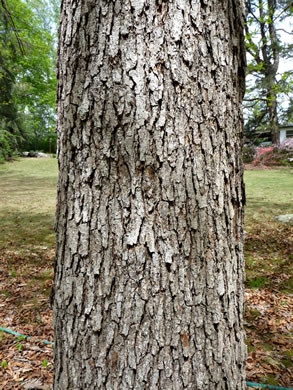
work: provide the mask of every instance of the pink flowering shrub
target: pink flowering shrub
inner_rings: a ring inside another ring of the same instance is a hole
[[[260,156],[262,156],[273,151],[274,147],[275,146],[271,146],[267,147],[260,147],[256,148],[256,158],[260,158]]]
[[[287,139],[281,143],[279,147],[281,149],[279,150],[284,150],[289,151],[287,152],[293,151],[293,138],[289,138]]]
[[[256,153],[255,158],[253,162],[254,165],[272,165],[268,163],[271,162],[271,156],[273,149],[274,151],[274,146],[271,146],[267,147],[260,147],[256,148]]]
[[[278,166],[293,166],[293,139],[290,138],[285,141],[279,145],[275,145],[268,147],[260,147],[256,149],[256,154],[255,158],[253,162],[254,165]]]

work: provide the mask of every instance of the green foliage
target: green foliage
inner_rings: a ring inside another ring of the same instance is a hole
[[[8,366],[8,362],[5,360],[1,362],[1,367],[4,369]]]
[[[15,269],[12,269],[10,273],[11,277],[15,278],[16,277],[16,273]]]
[[[42,366],[42,367],[46,368],[48,365],[48,361],[46,358],[44,361],[43,359]]]
[[[293,167],[293,139],[289,139],[280,145],[268,147],[260,148],[257,149],[256,157],[253,161],[254,165],[279,166],[284,166]]]
[[[251,288],[262,288],[266,285],[268,281],[266,277],[262,276],[258,276],[260,277],[252,278],[247,278],[247,282],[246,282],[248,287]]]
[[[38,137],[33,137],[24,142],[23,146],[24,150],[30,151],[34,150],[37,151],[41,151],[47,153],[56,153],[57,143],[57,134],[54,132],[48,132],[48,134],[44,133],[42,136]]]
[[[45,138],[54,133],[55,119],[56,81],[55,70],[56,52],[56,33],[53,29],[57,11],[48,0],[4,0],[0,6],[0,126],[2,130],[0,134],[0,157],[7,158],[13,151],[23,149],[27,142],[32,142],[32,140]]]
[[[293,98],[291,98],[289,102],[288,107],[287,107],[281,111],[280,117],[282,122],[292,123],[293,121]]]
[[[283,20],[292,15],[292,2],[267,0],[261,0],[257,3],[251,0],[245,0],[246,14],[245,32],[248,63],[247,70],[247,89],[244,104],[246,121],[245,128],[245,133],[247,138],[254,140],[259,136],[267,136],[271,134],[273,142],[277,142],[275,136],[278,123],[285,122],[289,122],[290,119],[288,110],[283,110],[281,106],[284,100],[288,98],[292,93],[293,83],[293,71],[279,72],[279,63],[284,59],[292,57],[293,53],[293,46],[282,41],[280,31],[286,32],[282,24]]]
[[[13,146],[15,139],[15,137],[9,131],[0,128],[0,161],[2,161],[12,156],[13,152]]]
[[[23,342],[25,339],[26,341],[26,336],[22,335],[23,336],[18,336],[17,341],[18,341],[17,345],[16,345],[19,352],[21,352],[23,347],[22,341]]]
[[[243,162],[246,163],[250,163],[254,160],[256,149],[255,151],[255,146],[250,144],[251,145],[245,145],[243,148]]]

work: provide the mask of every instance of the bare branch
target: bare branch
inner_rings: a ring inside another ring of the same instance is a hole
[[[278,31],[282,31],[286,33],[286,34],[293,35],[293,32],[289,32],[282,28],[279,28],[275,30]]]
[[[265,101],[266,103],[266,99],[265,98],[261,98],[255,97],[257,98],[249,98],[251,99],[244,98],[243,101]]]
[[[293,6],[293,4],[291,3],[281,11],[273,20],[274,21],[276,20],[285,12],[291,7]]]
[[[251,6],[249,2],[246,2],[246,6],[248,11],[254,18],[259,24],[261,23],[259,19],[255,14],[253,11]]]

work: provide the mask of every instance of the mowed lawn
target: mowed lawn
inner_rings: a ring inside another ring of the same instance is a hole
[[[7,249],[11,248],[21,253],[26,249],[32,251],[46,246],[53,248],[55,243],[54,224],[54,218],[56,199],[57,171],[57,160],[53,158],[49,159],[35,158],[23,158],[18,160],[0,165],[0,249]]]
[[[293,227],[281,224],[274,220],[275,216],[282,214],[293,214],[293,169],[281,169],[245,171],[245,178],[247,199],[246,214],[246,234],[245,251],[247,268],[246,295],[246,324],[248,349],[247,380],[251,381],[288,387],[293,383],[292,360],[292,312],[293,308],[292,285]],[[49,297],[52,284],[55,241],[54,222],[57,176],[57,160],[53,158],[49,159],[36,159],[26,158],[0,165],[0,326],[34,336],[38,339],[53,340]],[[0,331],[0,369],[5,389],[22,389],[24,384],[29,384],[35,380],[39,381],[39,385],[52,383],[53,368],[52,361],[52,347],[19,339]]]
[[[280,169],[253,170],[245,171],[245,178],[247,202],[246,211],[246,222],[250,224],[255,220],[262,221],[265,217],[265,219],[282,214],[293,214],[293,169],[286,168]]]

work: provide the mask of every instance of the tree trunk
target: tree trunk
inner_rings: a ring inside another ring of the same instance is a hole
[[[270,95],[268,100],[269,102],[269,108],[268,106],[269,114],[269,121],[271,136],[273,145],[274,144],[279,144],[280,142],[280,135],[278,122],[277,103],[277,97],[275,92],[273,91]]]
[[[59,175],[57,215],[57,249],[55,279],[54,324],[55,332],[55,390],[140,389],[182,390],[245,389],[245,350],[243,325],[243,290],[244,270],[243,247],[243,216],[244,194],[242,178],[242,120],[241,103],[244,91],[244,56],[242,6],[240,0],[217,1],[213,0],[117,0],[112,2],[99,0],[63,0],[59,35],[58,88]]]
[[[258,67],[252,74],[257,72],[258,76],[262,75],[262,80],[258,79],[256,88],[260,88],[259,93],[259,99],[264,100],[264,94],[265,98],[266,109],[256,122],[258,128],[262,123],[266,133],[270,131],[272,143],[279,144],[279,133],[277,101],[277,83],[277,77],[279,66],[281,46],[276,29],[276,21],[282,12],[277,10],[277,4],[276,0],[258,0],[258,5],[256,6],[255,2],[251,0],[245,0],[246,10],[246,16],[247,22],[245,25],[247,41],[248,42],[247,49],[250,54],[253,58]],[[255,29],[255,24],[259,27],[260,39],[256,44],[253,37],[254,33],[251,34],[250,25]]]
[[[271,135],[273,144],[279,144],[280,140],[278,120],[277,101],[277,93],[276,89],[277,79],[277,74],[279,66],[280,54],[280,46],[278,40],[275,23],[275,14],[277,9],[277,5],[276,0],[268,0],[268,8],[270,15],[271,21],[268,26],[271,45],[271,61],[267,64],[268,78],[270,84],[269,89],[270,98],[266,100],[268,101],[269,116]]]

